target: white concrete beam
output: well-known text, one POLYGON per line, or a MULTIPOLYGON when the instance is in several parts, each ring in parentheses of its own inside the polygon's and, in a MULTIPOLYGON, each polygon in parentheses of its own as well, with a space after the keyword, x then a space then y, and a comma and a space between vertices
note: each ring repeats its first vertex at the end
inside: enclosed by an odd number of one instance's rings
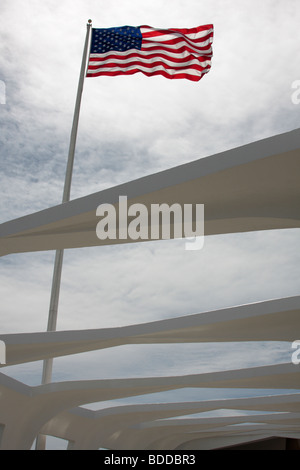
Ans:
POLYGON ((137 203, 145 204, 148 208, 154 203, 205 204, 205 235, 300 227, 299 201, 300 197, 299 179, 300 171, 300 130, 293 131, 204 158, 87 196, 4 223, 0 225, 0 256, 12 253, 94 246, 116 243, 132 242, 132 239, 100 241, 96 235, 96 227, 99 219, 96 215, 96 208, 103 203, 113 204, 118 207, 119 196, 127 196, 128 204, 137 203))
POLYGON ((0 423, 5 425, 0 448, 19 449, 30 447, 34 438, 45 423, 62 411, 87 403, 111 400, 115 399, 184 388, 212 388, 216 387, 221 388, 300 389, 298 369, 292 363, 277 365, 191 375, 166 377, 132 378, 126 379, 83 381, 52 383, 35 387, 28 387, 0 373, 0 388, 1 398, 0 423))
POLYGON ((4 341, 6 348, 6 364, 0 365, 2 367, 54 357, 129 344, 182 343, 245 341, 294 341, 295 331, 300 331, 300 296, 276 299, 206 312, 165 320, 116 328, 109 328, 93 330, 80 330, 0 335, 0 340, 4 341))

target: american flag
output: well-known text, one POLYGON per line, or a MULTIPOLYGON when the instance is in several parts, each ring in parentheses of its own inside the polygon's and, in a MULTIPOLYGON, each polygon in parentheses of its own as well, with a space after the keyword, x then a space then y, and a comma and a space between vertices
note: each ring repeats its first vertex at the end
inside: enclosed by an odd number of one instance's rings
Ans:
POLYGON ((211 67, 213 32, 213 24, 187 29, 158 29, 148 26, 141 26, 137 27, 127 26, 103 29, 93 28, 92 33, 90 53, 86 77, 91 77, 104 75, 111 76, 133 74, 140 72, 148 76, 161 75, 170 79, 175 79, 183 78, 199 82, 203 75, 207 73, 211 67))

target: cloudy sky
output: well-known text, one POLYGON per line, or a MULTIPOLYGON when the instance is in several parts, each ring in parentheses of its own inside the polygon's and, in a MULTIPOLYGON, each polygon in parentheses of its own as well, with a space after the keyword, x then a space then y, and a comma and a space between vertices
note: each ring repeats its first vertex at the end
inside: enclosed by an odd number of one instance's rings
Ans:
MULTIPOLYGON (((299 56, 300 7, 298 0, 154 0, 150 2, 142 0, 26 0, 2 0, 0 6, 0 93, 0 223, 61 203, 70 134, 87 21, 91 17, 94 27, 105 27, 146 24, 157 28, 190 27, 214 23, 213 61, 211 71, 199 82, 143 76, 89 78, 85 79, 71 193, 73 199, 146 175, 297 128, 300 122, 300 105, 292 103, 293 83, 300 79, 299 56)), ((65 252, 57 329, 98 328, 131 324, 190 314, 217 308, 299 294, 300 257, 298 229, 206 237, 202 251, 188 252, 180 241, 144 243, 140 245, 78 249, 65 252)), ((290 344, 276 344, 149 346, 124 347, 59 359, 54 362, 53 380, 65 380, 194 373, 290 361, 290 344)), ((0 259, 1 333, 46 331, 54 256, 53 252, 11 255, 0 259)), ((6 373, 30 385, 39 385, 41 378, 42 363, 6 368, 6 373)), ((197 399, 205 397, 207 393, 197 392, 197 399)), ((181 392, 180 400, 190 398, 181 392)))

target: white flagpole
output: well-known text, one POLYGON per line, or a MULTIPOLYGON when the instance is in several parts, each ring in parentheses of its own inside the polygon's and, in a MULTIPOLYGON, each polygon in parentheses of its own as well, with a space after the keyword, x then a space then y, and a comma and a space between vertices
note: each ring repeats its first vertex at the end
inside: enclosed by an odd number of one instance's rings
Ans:
MULTIPOLYGON (((89 38, 92 25, 92 20, 88 20, 87 29, 84 47, 81 67, 76 100, 73 120, 67 164, 62 202, 63 203, 68 202, 70 199, 71 184, 76 143, 79 117, 84 80, 86 72, 86 68, 89 45, 89 38)), ((57 250, 55 257, 50 303, 49 310, 47 331, 55 331, 57 322, 58 305, 60 289, 63 258, 64 250, 57 250)), ((42 384, 50 383, 52 378, 53 358, 44 360, 43 365, 42 384)), ((46 440, 44 435, 38 435, 36 445, 36 450, 45 450, 46 440)))

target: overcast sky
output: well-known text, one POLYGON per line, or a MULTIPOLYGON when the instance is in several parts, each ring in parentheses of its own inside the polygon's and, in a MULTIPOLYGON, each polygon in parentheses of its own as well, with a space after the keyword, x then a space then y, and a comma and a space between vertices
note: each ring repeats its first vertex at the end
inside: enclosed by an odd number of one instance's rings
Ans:
MULTIPOLYGON (((0 223, 61 203, 68 148, 87 21, 91 17, 94 27, 147 25, 164 28, 191 27, 214 23, 213 61, 211 71, 199 82, 167 79, 159 76, 148 78, 141 74, 131 76, 89 78, 85 79, 71 193, 72 199, 190 161, 297 128, 300 122, 300 105, 292 103, 293 82, 300 79, 299 38, 300 9, 299 0, 154 0, 150 2, 142 0, 2 0, 0 6, 1 23, 0 30, 0 121, 0 223)), ((298 229, 206 237, 202 251, 185 251, 182 241, 154 242, 124 246, 79 249, 65 251, 59 312, 58 329, 97 328, 139 323, 195 313, 211 309, 299 294, 300 257, 298 229)), ((289 361, 291 352, 289 343, 268 344, 153 346, 124 347, 55 360, 53 380, 65 380, 194 373, 289 361)), ((0 259, 1 333, 46 331, 54 256, 53 252, 11 255, 0 259)), ((30 385, 39 385, 42 363, 6 368, 6 373, 30 385)), ((197 390, 197 398, 206 396, 197 390)), ((180 400, 187 398, 182 391, 180 400)))

